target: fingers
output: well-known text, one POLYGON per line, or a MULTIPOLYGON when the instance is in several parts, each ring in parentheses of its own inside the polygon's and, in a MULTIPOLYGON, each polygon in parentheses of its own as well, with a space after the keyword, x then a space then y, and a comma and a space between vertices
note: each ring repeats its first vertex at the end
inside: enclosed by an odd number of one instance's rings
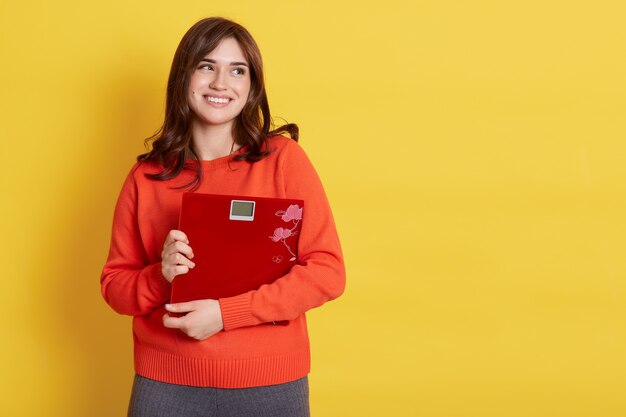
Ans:
POLYGON ((180 241, 186 243, 184 244, 189 244, 189 242, 185 233, 179 230, 170 230, 166 238, 164 243, 164 247, 169 245, 176 241, 180 241))
POLYGON ((176 276, 182 275, 188 273, 190 268, 188 266, 180 265, 168 266, 162 266, 162 273, 165 278, 171 283, 176 276))
POLYGON ((219 301, 210 299, 205 299, 173 304, 166 304, 165 307, 169 312, 176 313, 188 313, 181 317, 172 317, 167 314, 163 315, 163 323, 165 327, 179 329, 188 336, 197 340, 203 340, 215 334, 223 329, 223 323, 219 301))
MULTIPOLYGON (((171 328, 175 328, 180 329, 186 332, 188 325, 188 319, 186 316, 178 317, 173 317, 167 314, 163 315, 163 323, 165 327, 171 328)), ((169 312, 178 313, 187 313, 195 310, 196 306, 194 300, 189 302, 178 303, 172 304, 166 304, 165 307, 169 312)))
POLYGON ((163 323, 166 328, 184 329, 186 324, 185 321, 185 317, 174 317, 170 316, 166 313, 163 317, 163 323))
POLYGON ((195 267, 195 263, 179 252, 172 252, 174 253, 165 254, 162 259, 162 263, 167 266, 171 266, 182 265, 191 268, 195 267))
POLYGON ((168 252, 172 252, 174 251, 179 252, 183 254, 188 258, 190 259, 194 257, 194 254, 192 248, 188 245, 190 244, 180 241, 176 241, 174 242, 168 246, 168 252))
POLYGON ((194 257, 193 249, 189 246, 189 242, 185 233, 179 230, 170 230, 165 240, 161 256, 162 262, 162 272, 164 277, 171 282, 176 276, 187 273, 190 269, 195 267, 195 263, 189 260, 194 257))
POLYGON ((163 323, 165 328, 179 329, 188 336, 197 340, 204 340, 220 331, 224 327, 205 328, 202 326, 191 324, 188 316, 178 317, 172 317, 167 314, 163 315, 163 323))
POLYGON ((179 275, 188 273, 190 269, 195 268, 195 263, 190 260, 183 255, 177 252, 169 255, 162 259, 162 272, 164 276, 167 280, 171 282, 175 277, 179 275))
POLYGON ((189 258, 193 258, 193 251, 186 236, 183 232, 176 230, 171 230, 168 234, 165 241, 163 246, 162 257, 163 258, 168 254, 178 252, 182 253, 189 258))

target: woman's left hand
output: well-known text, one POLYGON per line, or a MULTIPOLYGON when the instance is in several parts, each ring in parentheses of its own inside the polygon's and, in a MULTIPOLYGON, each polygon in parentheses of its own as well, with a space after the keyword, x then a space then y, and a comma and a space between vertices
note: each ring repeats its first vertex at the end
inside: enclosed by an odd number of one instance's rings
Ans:
POLYGON ((173 317, 167 314, 163 315, 163 323, 165 327, 179 329, 189 336, 198 340, 204 340, 222 330, 224 326, 223 324, 220 306, 218 300, 207 299, 173 304, 166 304, 165 307, 167 311, 174 313, 186 313, 186 315, 181 317, 173 317))

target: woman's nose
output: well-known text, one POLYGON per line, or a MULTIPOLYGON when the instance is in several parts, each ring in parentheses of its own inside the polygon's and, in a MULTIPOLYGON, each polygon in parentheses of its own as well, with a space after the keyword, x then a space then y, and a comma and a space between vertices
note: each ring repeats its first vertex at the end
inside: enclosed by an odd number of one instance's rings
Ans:
POLYGON ((211 82, 210 81, 209 87, 218 90, 222 90, 226 88, 225 80, 224 78, 225 76, 224 71, 216 71, 215 76, 211 82))

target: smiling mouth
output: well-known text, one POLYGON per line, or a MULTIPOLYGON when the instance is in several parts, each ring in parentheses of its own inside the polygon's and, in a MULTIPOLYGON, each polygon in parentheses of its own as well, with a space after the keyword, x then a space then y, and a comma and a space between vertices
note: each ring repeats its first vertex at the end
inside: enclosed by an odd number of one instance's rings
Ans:
POLYGON ((211 103, 224 104, 228 103, 232 100, 228 98, 221 98, 209 96, 205 96, 205 99, 211 103))

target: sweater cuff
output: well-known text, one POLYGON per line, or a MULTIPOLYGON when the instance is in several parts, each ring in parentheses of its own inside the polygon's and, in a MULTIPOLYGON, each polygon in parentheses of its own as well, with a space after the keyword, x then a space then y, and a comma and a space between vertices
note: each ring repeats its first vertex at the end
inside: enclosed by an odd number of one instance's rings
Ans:
POLYGON ((223 322, 225 331, 227 331, 242 327, 252 326, 260 323, 252 316, 251 309, 251 300, 252 294, 249 292, 237 296, 219 299, 223 322))
POLYGON ((161 262, 150 265, 148 268, 151 268, 148 275, 152 278, 151 281, 151 285, 155 291, 167 300, 171 299, 170 298, 171 292, 171 284, 162 274, 161 262))

